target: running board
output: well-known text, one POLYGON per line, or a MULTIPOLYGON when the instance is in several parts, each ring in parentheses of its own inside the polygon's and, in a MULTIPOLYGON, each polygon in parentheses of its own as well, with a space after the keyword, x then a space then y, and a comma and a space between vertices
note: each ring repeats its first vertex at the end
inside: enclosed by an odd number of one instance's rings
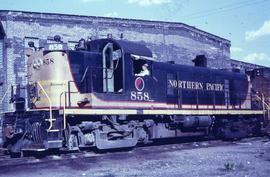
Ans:
POLYGON ((234 110, 230 109, 218 110, 207 110, 193 109, 195 110, 189 109, 160 109, 156 110, 148 109, 139 110, 125 109, 65 109, 65 113, 62 109, 59 112, 62 116, 63 114, 68 115, 263 115, 265 111, 261 110, 234 110))

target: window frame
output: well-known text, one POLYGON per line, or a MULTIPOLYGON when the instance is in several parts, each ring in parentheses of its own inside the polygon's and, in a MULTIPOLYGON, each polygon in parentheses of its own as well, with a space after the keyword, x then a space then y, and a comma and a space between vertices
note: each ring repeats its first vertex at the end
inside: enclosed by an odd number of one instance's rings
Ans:
POLYGON ((140 61, 138 60, 142 61, 143 65, 142 63, 141 66, 140 66, 141 68, 144 64, 148 64, 148 69, 150 74, 147 76, 152 76, 153 74, 153 62, 145 59, 136 59, 132 58, 132 76, 135 76, 135 74, 139 74, 141 72, 135 73, 134 62, 136 61, 140 61))

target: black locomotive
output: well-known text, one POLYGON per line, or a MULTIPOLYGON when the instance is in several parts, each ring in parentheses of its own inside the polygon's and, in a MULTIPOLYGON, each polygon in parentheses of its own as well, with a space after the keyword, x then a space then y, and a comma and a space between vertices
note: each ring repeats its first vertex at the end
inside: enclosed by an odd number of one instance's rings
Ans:
POLYGON ((210 135, 223 138, 239 138, 254 134, 262 133, 268 122, 267 109, 267 103, 252 90, 251 79, 249 75, 233 72, 175 64, 171 62, 160 62, 153 58, 152 53, 146 46, 129 41, 109 39, 101 39, 90 41, 80 40, 75 50, 69 50, 66 45, 57 37, 55 43, 46 44, 43 48, 36 49, 31 42, 27 50, 28 60, 28 86, 12 86, 11 102, 15 104, 15 111, 5 113, 3 123, 4 145, 11 153, 20 153, 24 151, 45 151, 49 149, 55 149, 78 150, 83 147, 96 147, 100 149, 106 149, 128 147, 133 147, 140 143, 147 143, 160 138, 191 136, 205 136, 210 135), (27 98, 21 96, 22 89, 27 89, 27 98))

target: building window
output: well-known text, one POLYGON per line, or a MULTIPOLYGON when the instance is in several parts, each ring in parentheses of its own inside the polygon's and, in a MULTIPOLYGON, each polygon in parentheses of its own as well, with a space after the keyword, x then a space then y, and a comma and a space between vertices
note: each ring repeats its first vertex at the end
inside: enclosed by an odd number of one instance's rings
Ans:
POLYGON ((27 60, 29 56, 32 52, 33 51, 34 51, 39 48, 39 40, 38 38, 30 37, 25 37, 24 40, 24 46, 25 62, 25 66, 27 69, 27 60), (28 44, 30 43, 28 42, 32 42, 34 43, 34 47, 30 47, 28 44))
POLYGON ((25 37, 24 40, 24 46, 25 48, 29 48, 28 42, 29 43, 30 41, 34 42, 34 46, 37 48, 39 47, 39 39, 38 38, 30 37, 25 37))
MULTIPOLYGON (((39 40, 38 38, 30 37, 25 37, 24 40, 24 52, 25 56, 24 61, 25 68, 24 66, 23 72, 27 72, 27 63, 29 55, 31 55, 32 51, 34 51, 39 48, 39 40), (29 42, 33 42, 34 43, 34 47, 30 47, 28 44, 29 42)), ((27 79, 26 77, 22 77, 22 84, 24 84, 22 85, 27 84, 27 79)), ((26 94, 26 89, 25 91, 25 96, 26 94)))
POLYGON ((3 50, 4 44, 3 39, 0 39, 0 68, 3 68, 4 52, 3 53, 4 48, 3 50))

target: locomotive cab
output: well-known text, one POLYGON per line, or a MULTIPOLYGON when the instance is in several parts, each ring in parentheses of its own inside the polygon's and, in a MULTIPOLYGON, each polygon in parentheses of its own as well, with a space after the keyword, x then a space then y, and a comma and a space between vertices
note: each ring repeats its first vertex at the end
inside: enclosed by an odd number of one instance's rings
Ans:
POLYGON ((93 107, 95 98, 100 99, 119 99, 130 100, 130 96, 129 92, 134 89, 134 83, 137 75, 146 63, 150 74, 144 77, 148 82, 149 87, 154 84, 153 79, 150 75, 152 75, 152 52, 144 46, 136 43, 121 40, 107 39, 100 39, 87 42, 81 40, 74 50, 67 50, 67 44, 59 42, 46 44, 45 47, 31 54, 28 60, 28 70, 29 76, 28 80, 31 90, 29 97, 30 108, 47 108, 51 107, 60 108, 64 106, 69 107, 93 107))

